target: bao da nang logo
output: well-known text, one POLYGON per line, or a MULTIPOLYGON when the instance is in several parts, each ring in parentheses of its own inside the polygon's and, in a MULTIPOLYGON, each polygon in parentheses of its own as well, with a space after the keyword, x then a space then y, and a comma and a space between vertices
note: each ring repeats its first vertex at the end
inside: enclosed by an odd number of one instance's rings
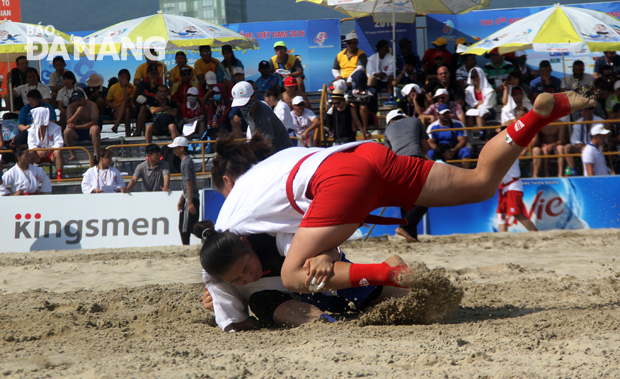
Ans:
POLYGON ((163 60, 166 43, 164 37, 154 36, 144 39, 140 35, 131 40, 125 35, 126 29, 109 31, 87 38, 73 36, 68 40, 57 34, 55 28, 51 25, 46 26, 38 25, 28 25, 25 30, 27 60, 51 60, 57 56, 61 56, 66 60, 79 60, 83 56, 90 60, 101 60, 106 56, 111 56, 115 61, 126 60, 129 55, 140 61, 143 55, 152 60, 163 60))
POLYGON ((324 32, 319 32, 316 37, 315 36, 314 42, 320 45, 322 45, 327 38, 327 34, 324 32))

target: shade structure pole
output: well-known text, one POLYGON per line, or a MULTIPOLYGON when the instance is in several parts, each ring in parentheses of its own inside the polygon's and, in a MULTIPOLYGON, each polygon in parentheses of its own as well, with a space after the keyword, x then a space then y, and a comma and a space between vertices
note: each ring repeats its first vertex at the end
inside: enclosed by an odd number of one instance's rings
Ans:
POLYGON ((13 94, 12 77, 10 60, 9 59, 9 54, 7 51, 7 59, 9 71, 8 72, 8 81, 7 90, 9 93, 9 112, 13 112, 14 103, 13 94))
MULTIPOLYGON (((392 46, 393 50, 392 52, 394 76, 393 76, 395 79, 396 75, 397 66, 396 63, 396 33, 395 12, 395 0, 392 0, 392 46)), ((393 92, 395 93, 391 94, 395 97, 396 97, 396 90, 394 87, 393 92)), ((389 74, 388 72, 388 76, 389 78, 389 74)))

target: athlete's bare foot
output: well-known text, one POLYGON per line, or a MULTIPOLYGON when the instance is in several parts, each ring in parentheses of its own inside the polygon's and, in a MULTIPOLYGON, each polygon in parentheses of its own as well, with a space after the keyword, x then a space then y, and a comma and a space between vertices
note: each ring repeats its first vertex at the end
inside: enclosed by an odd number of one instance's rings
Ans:
POLYGON ((424 263, 420 262, 414 262, 411 266, 404 262, 404 260, 399 255, 391 254, 384 262, 395 269, 392 272, 392 280, 396 282, 401 287, 406 288, 410 288, 410 284, 413 278, 423 272, 429 271, 427 267, 424 263))
POLYGON ((77 160, 77 156, 76 158, 75 154, 70 154, 70 156, 68 160, 68 161, 77 160))
MULTIPOLYGON (((555 99, 553 94, 544 92, 538 95, 533 105, 533 109, 535 113, 542 117, 548 117, 552 112, 556 104, 555 99)), ((571 109, 571 113, 581 109, 595 106, 596 102, 592 99, 588 99, 573 91, 568 91, 564 93, 568 99, 571 109)))
POLYGON ((411 236, 407 231, 400 227, 398 227, 395 232, 399 235, 405 238, 408 242, 412 243, 416 243, 420 241, 419 240, 411 236))

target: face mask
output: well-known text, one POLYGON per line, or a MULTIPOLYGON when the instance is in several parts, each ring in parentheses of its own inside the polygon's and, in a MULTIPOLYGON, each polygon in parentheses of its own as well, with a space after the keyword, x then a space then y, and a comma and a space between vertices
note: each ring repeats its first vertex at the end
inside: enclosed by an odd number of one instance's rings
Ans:
POLYGON ((197 102, 197 98, 193 96, 188 96, 187 99, 189 103, 193 105, 194 104, 197 102))
POLYGON ((528 58, 525 57, 519 57, 517 60, 517 62, 521 65, 525 64, 526 63, 526 59, 528 58))
POLYGON ((221 99, 221 94, 215 94, 213 97, 214 100, 216 101, 220 101, 221 99))
POLYGON ((241 111, 245 114, 248 114, 253 107, 255 103, 255 100, 249 100, 245 105, 241 107, 241 111))

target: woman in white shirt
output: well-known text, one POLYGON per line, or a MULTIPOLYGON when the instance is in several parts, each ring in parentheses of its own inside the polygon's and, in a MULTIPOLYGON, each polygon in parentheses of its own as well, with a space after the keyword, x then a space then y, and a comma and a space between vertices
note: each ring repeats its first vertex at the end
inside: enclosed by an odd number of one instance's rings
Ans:
POLYGON ((123 180, 121 173, 115 168, 111 167, 114 154, 112 150, 103 149, 98 152, 96 165, 87 170, 84 176, 81 184, 83 193, 87 194, 94 193, 108 193, 119 192, 126 193, 127 189, 123 180))
POLYGON ((320 121, 312 111, 306 108, 304 98, 301 96, 296 96, 293 100, 293 109, 290 113, 292 118, 296 136, 302 140, 306 146, 311 146, 311 141, 308 139, 314 136, 314 130, 318 128, 320 121))
POLYGON ((51 105, 53 105, 51 97, 51 93, 49 88, 44 84, 40 82, 39 75, 37 69, 33 67, 29 67, 26 71, 26 77, 27 83, 17 87, 13 90, 14 96, 22 98, 24 104, 27 104, 27 95, 30 90, 37 89, 41 94, 43 101, 51 105))
POLYGON ((64 87, 59 90, 56 99, 57 107, 60 111, 60 115, 59 122, 64 127, 66 123, 66 109, 69 104, 72 93, 77 90, 83 92, 86 99, 86 95, 80 87, 76 85, 77 80, 75 76, 72 72, 68 70, 64 72, 63 76, 64 87))
POLYGON ((16 149, 17 164, 6 172, 2 177, 3 179, 0 186, 0 196, 11 195, 15 196, 24 195, 49 194, 52 190, 51 181, 42 168, 31 164, 32 158, 26 145, 22 145, 16 149), (11 191, 5 188, 11 186, 11 191), (41 183, 41 188, 38 189, 39 183, 41 183))

